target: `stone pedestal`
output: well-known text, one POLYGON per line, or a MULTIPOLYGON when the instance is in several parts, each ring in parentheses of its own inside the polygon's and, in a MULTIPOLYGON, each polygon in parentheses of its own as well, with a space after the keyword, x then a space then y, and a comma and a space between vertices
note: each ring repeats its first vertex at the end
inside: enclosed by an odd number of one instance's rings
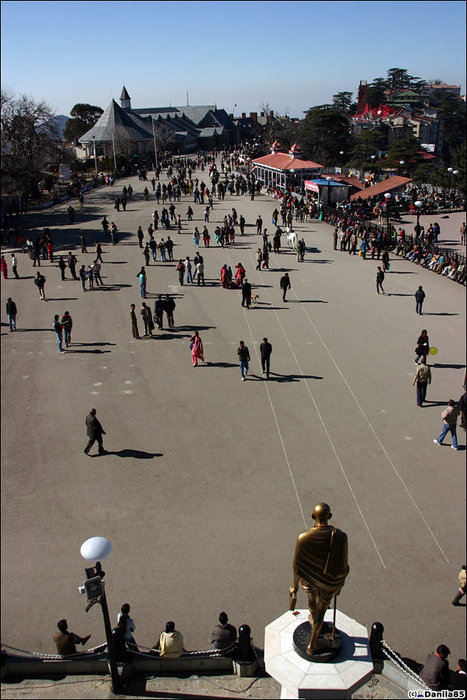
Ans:
MULTIPOLYGON (((369 681, 372 676, 373 668, 366 628, 337 610, 336 625, 342 637, 342 650, 338 657, 327 663, 311 662, 300 657, 294 649, 293 642, 294 631, 300 625, 308 620, 308 610, 287 611, 266 627, 264 654, 266 670, 272 677, 282 685, 281 698, 305 698, 334 699, 347 698, 360 687, 369 681)), ((332 624, 333 609, 326 612, 325 621, 332 624)))

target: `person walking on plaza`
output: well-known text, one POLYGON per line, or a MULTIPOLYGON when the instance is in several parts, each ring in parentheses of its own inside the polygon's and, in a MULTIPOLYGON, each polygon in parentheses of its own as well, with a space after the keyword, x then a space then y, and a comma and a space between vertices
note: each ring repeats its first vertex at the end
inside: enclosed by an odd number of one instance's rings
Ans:
POLYGON ((157 299, 155 300, 154 307, 154 320, 159 330, 163 330, 163 323, 164 303, 161 295, 159 294, 157 299))
POLYGON ((85 423, 89 440, 84 450, 84 454, 88 454, 94 443, 97 441, 98 445, 98 454, 101 455, 107 453, 103 446, 103 440, 102 436, 106 434, 106 433, 96 415, 97 412, 95 408, 92 408, 86 418, 85 423))
POLYGON ((67 656, 77 653, 76 646, 78 644, 85 645, 92 635, 81 637, 69 631, 68 630, 67 619, 62 619, 56 624, 59 632, 54 635, 53 640, 56 646, 57 654, 63 656, 67 656))
POLYGON ((65 277, 66 263, 62 255, 60 257, 59 255, 58 266, 59 267, 61 274, 61 280, 65 282, 65 277))
POLYGON ((146 298, 146 274, 144 266, 142 266, 140 271, 137 276, 139 281, 141 298, 146 298))
POLYGON ((132 332, 133 338, 138 339, 140 338, 138 329, 137 320, 135 309, 135 304, 131 304, 130 309, 130 319, 132 327, 132 332))
POLYGON ((260 271, 263 258, 262 252, 260 248, 257 249, 256 258, 256 262, 257 264, 255 269, 258 271, 260 271))
POLYGON ((260 345, 260 353, 262 369, 262 373, 266 375, 269 379, 270 369, 270 358, 272 351, 272 346, 266 337, 265 337, 260 345))
POLYGON ((95 245, 95 249, 96 259, 101 263, 103 263, 102 254, 102 248, 100 243, 98 242, 97 241, 95 245))
POLYGON ((465 246, 466 242, 466 223, 464 222, 462 222, 460 229, 460 244, 464 246, 465 246))
POLYGON ((286 271, 282 277, 281 276, 280 283, 280 288, 282 291, 282 298, 283 302, 286 302, 286 296, 287 290, 291 288, 291 285, 289 275, 286 271))
POLYGON ((88 281, 89 285, 89 289, 92 290, 94 289, 94 272, 93 267, 90 263, 87 270, 86 269, 86 274, 88 281))
POLYGON ((86 291, 86 286, 87 274, 86 269, 84 263, 80 268, 78 273, 80 278, 83 291, 86 291))
POLYGON ((145 259, 145 265, 148 266, 150 265, 150 249, 149 244, 150 243, 146 242, 143 250, 143 254, 145 259))
POLYGON ((249 310, 251 303, 251 295, 252 289, 251 285, 246 277, 245 277, 241 288, 242 292, 242 300, 241 305, 249 310))
POLYGON ((457 436, 457 421, 459 414, 459 410, 456 406, 454 400, 450 399, 448 402, 448 407, 442 412, 441 417, 443 420, 443 427, 441 432, 438 437, 433 439, 434 444, 441 445, 448 431, 450 432, 452 437, 452 449, 458 451, 457 436))
POLYGON ((239 344, 239 349, 238 347, 237 352, 239 359, 240 369, 242 381, 245 381, 246 376, 248 372, 249 366, 250 356, 248 347, 245 345, 242 339, 239 344))
POLYGON ((6 312, 8 317, 9 329, 10 332, 16 331, 16 325, 17 307, 15 303, 10 296, 6 303, 6 312))
POLYGON ((166 313, 167 317, 168 327, 173 329, 174 325, 174 311, 176 307, 176 303, 174 299, 168 294, 166 294, 166 297, 163 303, 163 307, 166 313))
POLYGON ((261 215, 259 215, 256 221, 256 225, 257 231, 255 232, 259 235, 262 235, 262 231, 263 221, 261 217, 261 215))
POLYGON ((427 385, 431 383, 432 377, 431 373, 431 369, 422 361, 418 366, 413 380, 413 387, 416 382, 417 388, 417 406, 421 407, 426 399, 427 385))
POLYGON ((11 266, 14 277, 18 280, 19 276, 17 269, 17 259, 15 253, 11 253, 11 266))
POLYGON ((83 254, 88 252, 87 249, 87 243, 86 238, 84 233, 81 233, 80 235, 81 253, 83 254))
POLYGON ((144 301, 142 304, 140 311, 144 325, 144 335, 145 337, 149 336, 152 337, 152 332, 154 328, 154 325, 150 308, 146 304, 144 301))
POLYGON ((380 288, 383 295, 385 294, 384 288, 383 287, 383 283, 385 275, 380 266, 377 267, 376 282, 376 288, 377 294, 380 294, 380 288))
POLYGON ((194 275, 197 279, 197 285, 200 286, 200 285, 205 286, 204 269, 204 263, 202 258, 199 258, 197 262, 196 263, 194 275))
POLYGON ((414 364, 418 364, 421 358, 424 364, 426 364, 426 359, 430 349, 429 340, 426 329, 423 329, 417 341, 417 345, 415 350, 416 356, 414 360, 414 364))
POLYGON ((419 286, 418 289, 415 294, 416 306, 416 313, 420 315, 422 315, 422 309, 425 297, 426 296, 424 291, 423 290, 422 286, 419 286))
POLYGON ((56 334, 57 340, 57 346, 60 354, 63 354, 64 352, 62 344, 63 340, 63 326, 59 319, 59 315, 57 313, 54 317, 53 327, 56 334))
POLYGON ((68 347, 71 343, 71 334, 73 322, 69 311, 65 311, 64 315, 62 316, 61 323, 63 327, 64 334, 64 338, 65 346, 68 347))
POLYGON ((100 272, 101 268, 101 264, 99 263, 97 259, 95 259, 93 263, 92 270, 93 268, 94 280, 97 287, 100 283, 100 285, 103 286, 103 281, 100 272))
POLYGON ((457 593, 452 602, 452 606, 460 606, 460 601, 467 593, 467 566, 463 565, 458 575, 459 584, 459 588, 457 593))
POLYGON ((190 339, 190 346, 192 355, 193 367, 198 366, 198 359, 204 362, 204 353, 203 344, 199 335, 199 331, 195 331, 193 336, 190 339))
POLYGON ((193 283, 192 270, 192 265, 189 256, 187 256, 184 262, 185 269, 186 273, 186 282, 191 284, 193 283))
POLYGON ((182 287, 184 283, 185 266, 182 259, 180 259, 177 266, 177 270, 179 279, 179 283, 182 287))
POLYGON ((4 256, 2 254, 0 261, 0 269, 2 273, 4 279, 8 279, 8 268, 7 263, 4 256))
POLYGON ((144 234, 141 226, 139 226, 137 232, 137 236, 140 249, 141 248, 143 248, 143 244, 144 234))
POLYGON ((45 293, 45 287, 46 279, 38 270, 36 273, 36 277, 34 278, 34 282, 37 287, 39 291, 40 299, 42 300, 46 300, 45 293))

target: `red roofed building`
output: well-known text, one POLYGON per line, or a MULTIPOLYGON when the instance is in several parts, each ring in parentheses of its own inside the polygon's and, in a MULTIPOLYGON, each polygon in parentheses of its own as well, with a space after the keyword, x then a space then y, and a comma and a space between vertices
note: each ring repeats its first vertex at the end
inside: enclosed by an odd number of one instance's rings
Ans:
POLYGON ((255 174, 256 178, 262 180, 266 187, 275 187, 281 189, 287 189, 294 184, 302 189, 304 181, 319 177, 322 171, 324 166, 315 162, 302 160, 300 157, 301 153, 297 144, 293 145, 288 153, 278 151, 279 144, 276 140, 271 147, 271 154, 254 159, 251 163, 251 169, 255 174))
POLYGON ((383 195, 388 192, 392 193, 402 189, 413 180, 412 179, 400 176, 394 176, 376 184, 362 191, 352 194, 350 198, 352 202, 359 199, 364 200, 376 196, 383 195))

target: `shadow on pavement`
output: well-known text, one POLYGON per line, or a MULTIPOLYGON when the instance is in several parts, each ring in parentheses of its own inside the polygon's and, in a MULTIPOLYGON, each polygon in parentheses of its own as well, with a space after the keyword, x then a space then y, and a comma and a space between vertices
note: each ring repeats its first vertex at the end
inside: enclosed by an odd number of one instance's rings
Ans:
POLYGON ((328 303, 327 301, 323 300, 306 300, 298 299, 296 300, 288 300, 287 303, 328 303))
POLYGON ((184 325, 182 326, 177 326, 178 330, 182 331, 186 330, 187 331, 195 331, 208 330, 218 328, 215 326, 191 325, 184 325))
POLYGON ((204 365, 198 365, 198 367, 220 367, 224 368, 231 367, 238 367, 238 365, 233 363, 225 362, 205 362, 204 365))
POLYGON ((290 382, 296 382, 302 379, 314 379, 319 380, 324 378, 320 376, 310 375, 282 375, 272 372, 270 372, 269 378, 261 375, 252 374, 248 374, 247 380, 260 381, 274 381, 279 383, 290 382))
POLYGON ((72 342, 73 347, 90 346, 114 346, 117 344, 115 343, 104 342, 86 343, 78 343, 72 342))
POLYGON ((428 316, 432 315, 435 316, 455 316, 459 315, 458 313, 440 312, 439 313, 435 312, 423 312, 422 316, 423 315, 428 316))
POLYGON ((103 350, 96 348, 97 349, 81 350, 70 350, 70 348, 66 348, 66 352, 67 354, 71 353, 76 354, 102 354, 109 353, 112 351, 108 350, 103 350))
POLYGON ((79 299, 75 297, 71 298, 55 298, 49 297, 45 300, 48 302, 67 301, 73 300, 77 300, 79 299))
POLYGON ((151 459, 155 457, 161 457, 164 455, 161 453, 154 453, 146 452, 141 450, 129 449, 125 449, 118 451, 107 451, 106 454, 109 455, 113 455, 118 457, 125 458, 131 457, 137 459, 151 459))
POLYGON ((451 364, 433 363, 435 364, 431 365, 432 367, 437 368, 444 368, 457 369, 461 369, 465 368, 465 364, 451 364))

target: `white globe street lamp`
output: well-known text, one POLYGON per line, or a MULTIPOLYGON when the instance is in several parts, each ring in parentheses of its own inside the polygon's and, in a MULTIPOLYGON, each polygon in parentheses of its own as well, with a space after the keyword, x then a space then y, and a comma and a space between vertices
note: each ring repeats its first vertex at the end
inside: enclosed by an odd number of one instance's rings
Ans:
POLYGON ((86 609, 86 613, 96 602, 101 605, 104 623, 108 654, 108 664, 111 677, 111 685, 113 693, 118 694, 119 683, 117 661, 113 636, 112 633, 104 583, 103 579, 106 573, 102 571, 101 561, 108 557, 112 550, 112 546, 109 540, 104 537, 91 537, 82 544, 80 550, 81 556, 88 562, 92 561, 96 562, 94 567, 85 568, 86 574, 86 580, 80 588, 80 593, 85 593, 89 603, 86 609))

